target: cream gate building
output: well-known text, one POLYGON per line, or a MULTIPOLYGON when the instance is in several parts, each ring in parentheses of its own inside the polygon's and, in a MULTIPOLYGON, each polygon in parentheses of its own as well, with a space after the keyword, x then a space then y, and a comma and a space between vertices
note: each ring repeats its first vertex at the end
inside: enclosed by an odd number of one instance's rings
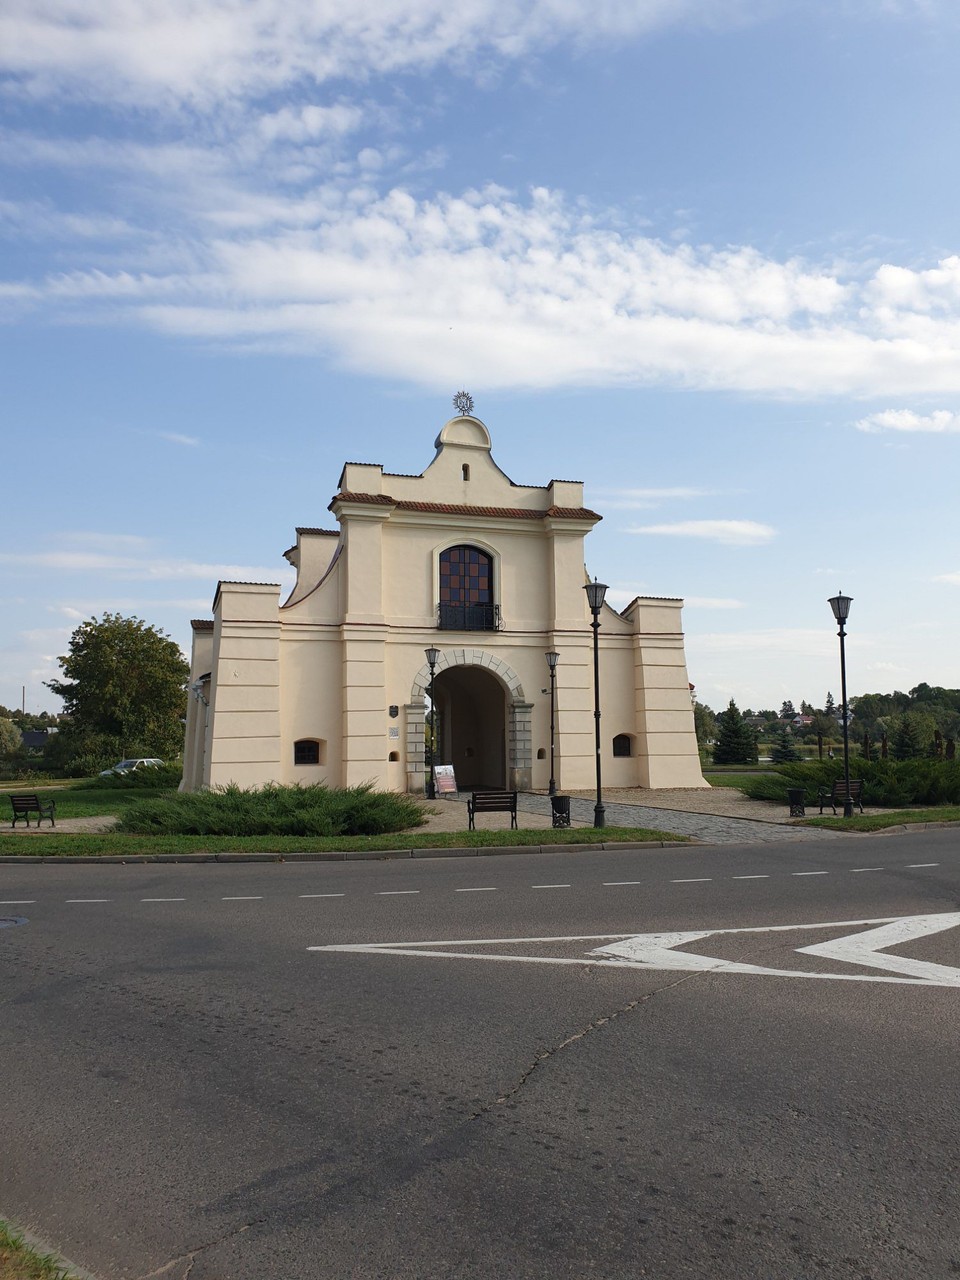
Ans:
MULTIPOLYGON (((516 485, 495 465, 488 428, 469 411, 446 422, 436 441, 436 455, 421 475, 392 474, 373 464, 347 462, 330 506, 338 529, 298 528, 296 544, 283 554, 297 570, 296 585, 282 604, 278 584, 219 582, 211 621, 194 621, 190 697, 186 724, 184 790, 235 782, 244 787, 281 783, 373 784, 378 788, 423 793, 430 671, 424 650, 437 648, 434 685, 438 725, 437 762, 453 764, 458 788, 547 789, 550 773, 550 675, 545 653, 556 651, 555 776, 558 790, 590 789, 596 783, 592 616, 587 602, 584 539, 601 517, 583 506, 582 482, 552 480, 546 487, 516 485)), ((638 597, 620 613, 604 604, 600 615, 601 761, 604 787, 703 787, 681 629, 681 600, 638 597)))

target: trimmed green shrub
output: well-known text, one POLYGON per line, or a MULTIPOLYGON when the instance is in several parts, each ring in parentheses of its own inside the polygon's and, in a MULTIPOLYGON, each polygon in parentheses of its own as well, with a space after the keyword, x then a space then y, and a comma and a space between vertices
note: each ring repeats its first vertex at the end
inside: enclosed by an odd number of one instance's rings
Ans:
POLYGON ((422 807, 411 797, 392 792, 375 792, 370 785, 339 789, 317 785, 300 787, 271 784, 257 790, 245 790, 233 784, 213 790, 190 793, 176 793, 133 804, 124 812, 118 830, 132 834, 253 836, 260 835, 322 836, 373 835, 397 832, 423 823, 422 807))
MULTIPOLYGON (((851 776, 864 780, 863 799, 865 805, 880 807, 930 806, 960 803, 960 761, 943 761, 926 758, 897 761, 891 759, 867 761, 861 757, 851 762, 851 776)), ((751 798, 786 803, 788 788, 803 787, 808 803, 814 800, 820 787, 829 790, 833 782, 843 777, 843 761, 839 759, 778 765, 774 773, 746 781, 741 789, 751 798)))

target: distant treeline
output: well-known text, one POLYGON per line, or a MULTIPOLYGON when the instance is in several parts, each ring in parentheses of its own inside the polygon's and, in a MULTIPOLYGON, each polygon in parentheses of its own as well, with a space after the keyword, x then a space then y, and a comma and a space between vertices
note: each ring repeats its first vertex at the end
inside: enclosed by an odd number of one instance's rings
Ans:
MULTIPOLYGON (((849 731, 851 739, 861 743, 865 734, 873 744, 883 740, 916 743, 920 751, 933 753, 936 740, 960 740, 960 689, 949 689, 922 683, 907 692, 896 691, 890 694, 870 693, 849 698, 849 731)), ((802 699, 798 709, 791 700, 785 700, 779 710, 746 708, 740 713, 732 700, 723 715, 728 716, 732 706, 760 742, 771 743, 787 733, 797 742, 813 743, 820 739, 825 743, 839 743, 843 733, 841 709, 829 691, 820 707, 802 699)), ((718 717, 708 705, 699 702, 694 705, 697 734, 701 746, 714 743, 719 733, 718 717)))

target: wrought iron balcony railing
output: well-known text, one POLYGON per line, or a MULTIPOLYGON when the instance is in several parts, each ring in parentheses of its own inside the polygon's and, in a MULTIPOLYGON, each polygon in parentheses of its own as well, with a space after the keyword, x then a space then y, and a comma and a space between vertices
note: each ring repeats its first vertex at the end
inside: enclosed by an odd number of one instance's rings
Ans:
POLYGON ((498 631, 501 627, 500 606, 493 604, 454 604, 442 603, 438 605, 438 629, 453 631, 498 631))

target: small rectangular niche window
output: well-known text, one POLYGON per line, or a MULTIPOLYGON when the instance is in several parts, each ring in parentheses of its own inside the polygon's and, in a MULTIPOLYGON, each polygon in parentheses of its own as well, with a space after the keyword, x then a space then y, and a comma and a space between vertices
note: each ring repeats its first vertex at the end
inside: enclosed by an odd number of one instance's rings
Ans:
POLYGON ((613 739, 612 748, 614 757, 632 757, 632 739, 630 735, 626 734, 618 734, 613 739))
POLYGON ((469 464, 464 463, 461 468, 462 476, 462 481, 470 481, 470 468, 469 464))
POLYGON ((321 765, 325 763, 325 741, 317 739, 301 739, 294 742, 294 765, 321 765))

